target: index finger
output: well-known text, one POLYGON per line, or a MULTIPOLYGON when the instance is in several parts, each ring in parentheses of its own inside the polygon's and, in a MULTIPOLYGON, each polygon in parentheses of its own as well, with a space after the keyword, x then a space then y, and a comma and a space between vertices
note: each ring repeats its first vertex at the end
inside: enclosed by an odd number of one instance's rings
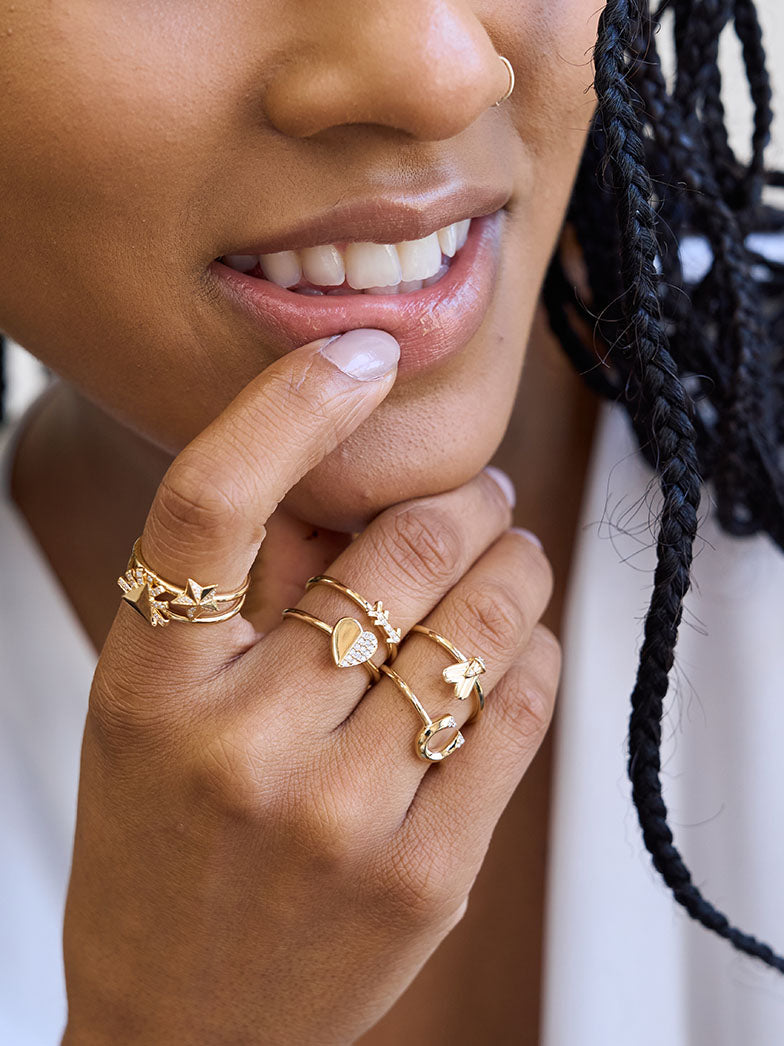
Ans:
POLYGON ((296 349, 271 365, 239 393, 229 406, 173 460, 156 494, 141 537, 140 550, 149 567, 170 583, 184 588, 189 578, 224 592, 239 588, 254 561, 265 532, 266 521, 290 488, 355 429, 385 396, 394 382, 400 346, 392 336, 379 330, 354 330, 335 339, 321 340, 296 349))

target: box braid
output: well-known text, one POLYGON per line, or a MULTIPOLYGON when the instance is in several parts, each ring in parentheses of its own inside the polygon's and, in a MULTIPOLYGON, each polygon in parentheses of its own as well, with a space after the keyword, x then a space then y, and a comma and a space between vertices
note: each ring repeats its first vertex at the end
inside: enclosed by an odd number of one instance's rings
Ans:
POLYGON ((644 457, 658 473, 662 502, 653 587, 632 697, 628 744, 628 772, 644 840, 657 870, 687 913, 740 949, 784 973, 784 957, 735 926, 700 893, 672 840, 660 776, 661 722, 690 573, 702 482, 713 480, 719 525, 734 536, 765 532, 784 550, 784 352, 784 269, 744 245, 749 232, 784 229, 784 216, 766 201, 766 187, 784 185, 784 175, 765 171, 764 156, 772 122, 771 94, 759 21, 753 0, 666 0, 652 13, 646 0, 608 0, 601 15, 594 57, 597 111, 575 185, 567 221, 579 244, 589 282, 582 299, 567 276, 567 248, 555 250, 542 293, 552 327, 573 365, 596 393, 624 403, 644 457), (719 35, 730 24, 738 36, 755 113, 750 162, 741 164, 730 146, 720 94, 719 35), (707 274, 691 284, 685 282, 677 244, 683 234, 699 235, 708 241, 713 259, 707 274), (676 63, 675 83, 668 89, 654 42, 666 11, 671 19, 676 63), (585 335, 593 329, 595 345, 585 335))

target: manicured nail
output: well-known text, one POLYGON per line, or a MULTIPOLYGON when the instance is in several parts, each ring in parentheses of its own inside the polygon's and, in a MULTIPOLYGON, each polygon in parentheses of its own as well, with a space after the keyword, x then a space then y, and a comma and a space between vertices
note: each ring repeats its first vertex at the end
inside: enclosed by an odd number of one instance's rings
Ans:
POLYGON ((509 530, 522 536, 527 540, 539 547, 541 549, 543 549, 543 544, 539 538, 529 530, 519 527, 513 527, 509 530))
POLYGON ((395 370, 399 359, 400 347, 396 339, 385 331, 374 329, 354 329, 327 342, 320 350, 324 356, 344 373, 355 379, 362 381, 376 380, 395 370))
POLYGON ((487 466, 484 471, 492 478, 501 489, 509 504, 510 508, 514 508, 516 503, 516 492, 513 482, 507 474, 495 466, 487 466))

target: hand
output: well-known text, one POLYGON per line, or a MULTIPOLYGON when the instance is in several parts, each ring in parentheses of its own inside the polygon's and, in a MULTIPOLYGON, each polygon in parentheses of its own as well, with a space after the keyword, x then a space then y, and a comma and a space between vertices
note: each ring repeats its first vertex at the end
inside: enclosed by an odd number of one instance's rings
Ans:
MULTIPOLYGON (((482 473, 457 490, 396 505, 380 514, 327 571, 372 601, 381 598, 404 635, 420 620, 487 662, 485 714, 465 731, 465 747, 436 766, 417 757, 413 741, 422 725, 407 700, 386 676, 368 690, 365 668, 336 669, 328 656, 329 637, 289 617, 261 638, 241 615, 221 623, 153 628, 122 602, 94 674, 84 738, 74 857, 63 935, 70 1015, 64 1043, 345 1045, 379 1021, 462 914, 495 825, 547 729, 560 669, 559 643, 538 621, 551 595, 552 573, 541 549, 510 528, 510 506, 491 474, 482 473)), ((397 347, 390 335, 354 332, 332 343, 317 342, 290 353, 265 370, 174 460, 157 493, 141 539, 144 558, 164 579, 217 581, 223 591, 240 585, 257 556, 266 521, 291 487, 367 417, 394 384, 397 347), (347 374, 358 348, 364 374, 347 374)), ((471 713, 471 701, 455 701, 439 675, 451 658, 423 635, 405 638, 393 668, 413 687, 432 716, 452 713, 462 726, 471 713)), ((304 594, 298 606, 332 624, 343 615, 364 617, 343 595, 318 585, 304 594)))

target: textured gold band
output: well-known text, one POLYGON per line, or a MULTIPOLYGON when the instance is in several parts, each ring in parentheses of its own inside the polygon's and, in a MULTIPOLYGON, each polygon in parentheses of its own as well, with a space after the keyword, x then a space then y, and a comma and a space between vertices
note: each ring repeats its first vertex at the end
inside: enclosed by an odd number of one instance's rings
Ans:
POLYGON ((411 688, 396 672, 385 664, 381 664, 380 669, 408 699, 424 723, 424 727, 417 736, 415 740, 415 746, 418 756, 425 760, 433 762, 442 761, 462 746, 465 740, 458 727, 456 720, 450 715, 445 716, 432 720, 411 688), (430 749, 430 740, 441 730, 452 729, 456 731, 454 738, 442 749, 430 749))
POLYGON ((484 709, 484 694, 478 676, 487 670, 483 658, 474 656, 466 658, 454 644, 434 630, 420 624, 412 626, 411 632, 422 634, 434 641, 454 657, 457 664, 448 666, 441 674, 444 681, 455 686, 455 697, 464 701, 473 690, 477 699, 476 706, 468 722, 474 721, 484 709))
POLYGON ((220 623, 238 614, 243 606, 250 582, 250 574, 237 590, 218 594, 216 584, 201 585, 190 577, 184 587, 167 581, 149 567, 141 555, 141 537, 134 544, 124 575, 116 580, 122 591, 122 598, 154 627, 165 626, 172 620, 191 624, 220 623))
POLYGON ((505 56, 499 55, 498 57, 505 66, 509 77, 509 85, 504 95, 496 102, 495 102, 493 107, 497 107, 510 97, 514 89, 515 83, 515 76, 513 68, 510 62, 505 56))
POLYGON ((333 577, 324 574, 311 577, 306 583, 306 591, 319 584, 330 587, 340 592, 365 611, 378 630, 382 632, 388 649, 387 662, 392 664, 397 654, 402 634, 401 629, 391 627, 387 611, 383 609, 383 603, 379 600, 372 604, 352 589, 333 577))

